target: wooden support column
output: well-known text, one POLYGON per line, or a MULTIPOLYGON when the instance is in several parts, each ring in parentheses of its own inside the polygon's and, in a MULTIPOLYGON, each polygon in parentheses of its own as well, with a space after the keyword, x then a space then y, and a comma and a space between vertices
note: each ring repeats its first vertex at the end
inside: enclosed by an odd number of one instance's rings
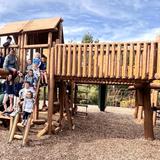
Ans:
POLYGON ((141 121, 143 118, 143 104, 144 106, 143 101, 143 94, 142 94, 140 89, 137 89, 137 98, 138 102, 137 100, 138 105, 137 103, 138 107, 138 111, 137 116, 138 121, 141 121))
MULTIPOLYGON (((22 67, 22 71, 25 72, 26 62, 26 54, 27 50, 25 49, 23 49, 23 60, 22 67)), ((26 44, 27 46, 27 37, 28 39, 27 34, 26 32, 24 35, 24 44, 23 48, 26 44)))
POLYGON ((51 56, 50 58, 51 54, 52 40, 52 32, 49 32, 48 35, 48 51, 47 64, 48 65, 47 68, 47 73, 50 73, 50 66, 51 68, 50 61, 51 56))
POLYGON ((144 135, 145 139, 149 140, 153 140, 154 139, 153 124, 153 118, 151 106, 150 91, 149 85, 147 84, 145 88, 144 87, 142 94, 143 92, 143 96, 144 112, 144 135))
POLYGON ((137 119, 138 117, 138 99, 137 95, 138 97, 137 93, 137 89, 135 92, 135 107, 134 118, 137 119))
POLYGON ((53 101, 54 97, 54 89, 55 85, 54 72, 54 54, 55 44, 54 44, 51 51, 50 60, 50 65, 49 80, 49 92, 48 90, 49 94, 49 98, 48 113, 48 134, 51 134, 52 132, 52 117, 54 105, 54 99, 53 101))
POLYGON ((64 107, 65 103, 64 105, 65 102, 64 101, 65 90, 64 83, 65 82, 61 81, 60 86, 60 91, 59 89, 60 95, 59 93, 60 105, 60 112, 59 110, 60 114, 60 125, 62 120, 63 119, 64 107))

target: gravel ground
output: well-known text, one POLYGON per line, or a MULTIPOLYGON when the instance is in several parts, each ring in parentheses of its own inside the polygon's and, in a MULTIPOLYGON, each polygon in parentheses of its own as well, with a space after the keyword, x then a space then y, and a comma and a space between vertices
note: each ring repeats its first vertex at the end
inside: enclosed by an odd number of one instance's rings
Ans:
POLYGON ((107 107, 107 112, 99 112, 97 106, 89 106, 89 114, 87 118, 78 116, 75 119, 75 123, 76 127, 74 131, 70 131, 67 126, 57 135, 50 136, 45 136, 44 139, 36 140, 31 137, 30 143, 28 147, 21 147, 21 141, 14 140, 11 144, 7 144, 8 135, 8 131, 1 130, 0 133, 1 140, 0 141, 0 160, 23 160, 21 159, 29 160, 89 160, 160 160, 160 124, 154 129, 155 133, 156 140, 152 141, 147 141, 143 139, 143 125, 135 123, 132 115, 133 113, 133 109, 120 108, 112 107, 107 107))

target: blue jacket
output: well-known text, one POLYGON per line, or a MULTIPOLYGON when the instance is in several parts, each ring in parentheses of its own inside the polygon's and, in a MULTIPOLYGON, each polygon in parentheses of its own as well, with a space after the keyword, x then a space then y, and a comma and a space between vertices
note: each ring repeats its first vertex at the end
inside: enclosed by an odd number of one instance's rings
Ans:
POLYGON ((9 82, 5 81, 3 85, 3 90, 5 94, 14 94, 14 84, 11 84, 10 86, 9 82))

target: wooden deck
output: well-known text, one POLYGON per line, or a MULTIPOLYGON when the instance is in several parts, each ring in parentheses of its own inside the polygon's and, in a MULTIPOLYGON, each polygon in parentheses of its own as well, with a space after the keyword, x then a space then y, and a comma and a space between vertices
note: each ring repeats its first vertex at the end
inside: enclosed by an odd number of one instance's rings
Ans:
POLYGON ((142 82, 151 81, 155 79, 155 74, 159 75, 160 69, 158 68, 159 64, 158 65, 159 53, 159 44, 156 42, 140 42, 136 43, 113 43, 91 44, 56 44, 54 52, 54 60, 55 76, 59 79, 72 79, 79 82, 104 83, 132 83, 130 84, 142 82))

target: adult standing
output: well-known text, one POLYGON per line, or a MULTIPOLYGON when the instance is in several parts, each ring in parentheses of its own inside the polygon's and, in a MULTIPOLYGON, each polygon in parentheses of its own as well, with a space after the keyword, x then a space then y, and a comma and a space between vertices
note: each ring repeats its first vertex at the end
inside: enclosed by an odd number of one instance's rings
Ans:
POLYGON ((9 53, 5 58, 3 66, 4 69, 10 72, 15 76, 17 73, 18 67, 18 63, 16 55, 14 50, 12 49, 9 53))

